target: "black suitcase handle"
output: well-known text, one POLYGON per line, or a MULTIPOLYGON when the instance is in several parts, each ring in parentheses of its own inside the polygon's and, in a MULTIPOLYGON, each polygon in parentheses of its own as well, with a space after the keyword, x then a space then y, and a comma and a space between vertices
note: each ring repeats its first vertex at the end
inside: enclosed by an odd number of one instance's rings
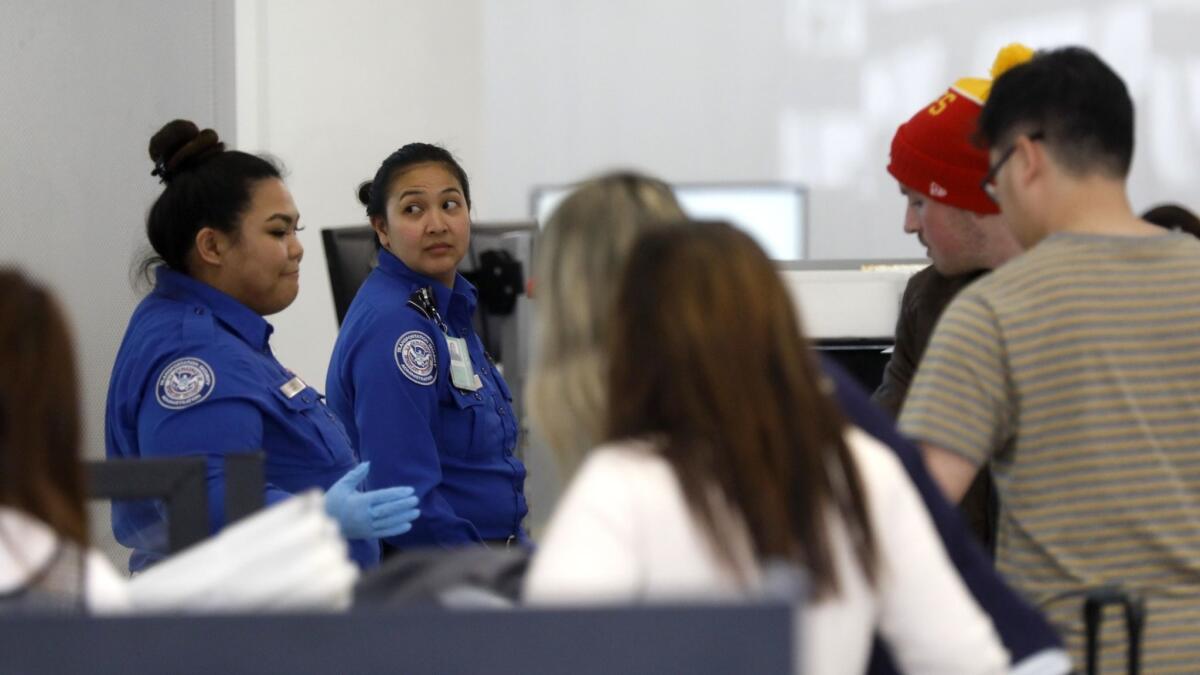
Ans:
POLYGON ((1139 675, 1141 658, 1140 659, 1141 643, 1145 621, 1145 600, 1138 596, 1132 596, 1116 586, 1105 586, 1086 592, 1083 613, 1086 630, 1086 672, 1090 675, 1098 673, 1098 659, 1100 632, 1105 607, 1111 605, 1121 605, 1124 609, 1128 646, 1126 663, 1128 675, 1139 675))

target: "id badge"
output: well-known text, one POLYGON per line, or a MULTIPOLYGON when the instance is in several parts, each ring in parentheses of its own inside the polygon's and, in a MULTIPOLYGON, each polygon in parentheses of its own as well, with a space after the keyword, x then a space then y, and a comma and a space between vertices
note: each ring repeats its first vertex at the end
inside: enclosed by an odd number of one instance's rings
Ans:
POLYGON ((293 376, 290 380, 279 387, 280 390, 286 398, 291 399, 293 398, 306 388, 308 386, 297 376, 293 376))
POLYGON ((448 351, 450 356, 450 366, 451 382, 456 388, 467 391, 476 391, 480 388, 481 384, 475 375, 465 339, 446 335, 448 351))

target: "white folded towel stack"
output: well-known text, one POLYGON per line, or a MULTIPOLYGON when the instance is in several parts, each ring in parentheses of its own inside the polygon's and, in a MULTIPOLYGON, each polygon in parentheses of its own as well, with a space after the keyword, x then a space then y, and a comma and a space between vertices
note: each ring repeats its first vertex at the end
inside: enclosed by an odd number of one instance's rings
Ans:
POLYGON ((191 612, 215 612, 315 610, 340 611, 349 607, 358 573, 336 522, 325 513, 323 493, 313 490, 290 498, 226 528, 216 536, 160 562, 131 580, 130 595, 136 611, 191 612))

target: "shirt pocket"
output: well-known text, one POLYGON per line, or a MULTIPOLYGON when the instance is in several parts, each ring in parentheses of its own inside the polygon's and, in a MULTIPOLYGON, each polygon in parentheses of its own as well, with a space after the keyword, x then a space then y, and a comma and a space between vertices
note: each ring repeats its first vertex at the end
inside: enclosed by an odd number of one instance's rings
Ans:
POLYGON ((292 455, 299 459, 315 459, 324 464, 344 465, 355 461, 354 453, 343 425, 324 403, 319 393, 311 387, 307 387, 289 398, 278 388, 273 388, 271 392, 289 414, 288 423, 292 425, 295 435, 300 437, 307 447, 290 449, 292 455))
POLYGON ((440 416, 439 452, 449 457, 464 460, 470 460, 480 457, 480 441, 485 437, 479 427, 486 416, 485 398, 482 391, 468 392, 449 386, 449 399, 439 403, 440 409, 440 416))
POLYGON ((513 401, 513 397, 504 378, 498 369, 497 370, 494 365, 491 368, 491 376, 504 399, 510 403, 513 401))

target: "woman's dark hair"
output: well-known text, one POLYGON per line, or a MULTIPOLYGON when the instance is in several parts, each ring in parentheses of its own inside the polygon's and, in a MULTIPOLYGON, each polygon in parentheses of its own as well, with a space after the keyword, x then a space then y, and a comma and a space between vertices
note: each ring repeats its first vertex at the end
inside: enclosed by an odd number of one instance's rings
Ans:
POLYGON ((386 158, 377 171, 373 180, 362 183, 358 189, 358 199, 366 208, 368 217, 382 216, 386 218, 386 205, 392 180, 398 174, 418 164, 431 163, 440 163, 459 180, 468 209, 471 203, 470 190, 468 178, 462 167, 449 151, 437 145, 425 143, 410 143, 398 149, 386 158))
POLYGON ((254 183, 264 179, 282 177, 279 167, 267 159, 239 151, 226 151, 216 132, 211 129, 200 130, 192 121, 174 120, 160 129, 149 141, 149 156, 156 166, 151 175, 159 177, 165 188, 149 211, 146 224, 147 237, 155 255, 142 262, 141 273, 148 273, 150 268, 160 263, 176 271, 187 273, 187 257, 194 245, 196 234, 205 226, 236 236, 240 217, 249 207, 254 183))
POLYGON ((1177 204, 1168 203, 1152 207, 1140 216, 1144 220, 1168 230, 1184 232, 1200 239, 1200 218, 1187 208, 1177 204))
POLYGON ((59 305, 47 290, 29 281, 18 271, 0 268, 0 504, 39 519, 64 538, 84 547, 88 544, 83 471, 79 455, 79 435, 80 417, 75 359, 69 329, 59 305))
POLYGON ((610 331, 607 440, 649 438, 674 470, 690 509, 703 526, 720 558, 736 572, 736 532, 728 531, 730 520, 721 513, 727 503, 742 518, 758 561, 782 559, 803 565, 810 575, 814 598, 838 591, 832 532, 827 525, 831 510, 841 517, 867 579, 876 580, 876 547, 860 476, 844 437, 847 426, 839 410, 822 389, 818 366, 798 323, 791 299, 769 258, 749 236, 724 223, 687 223, 646 231, 636 243, 621 278, 610 331))
POLYGON ((1036 53, 1032 59, 1005 72, 995 80, 978 120, 979 140, 990 146, 1003 148, 1015 134, 1041 132, 1047 146, 1063 166, 1079 176, 1099 172, 1118 178, 1128 175, 1134 148, 1134 108, 1127 89, 1119 76, 1093 52, 1080 46, 1036 53))

